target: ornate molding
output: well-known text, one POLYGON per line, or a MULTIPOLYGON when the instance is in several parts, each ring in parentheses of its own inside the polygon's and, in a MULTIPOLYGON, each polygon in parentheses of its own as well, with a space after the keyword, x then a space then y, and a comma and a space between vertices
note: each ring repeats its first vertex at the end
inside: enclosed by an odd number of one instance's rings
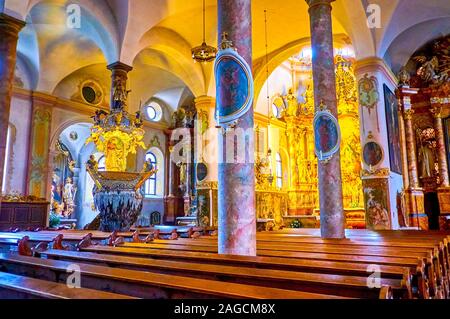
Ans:
POLYGON ((381 169, 363 170, 362 173, 361 177, 362 179, 375 178, 388 178, 390 175, 390 169, 388 168, 379 168, 381 169))
POLYGON ((0 34, 2 34, 2 38, 6 36, 7 35, 16 39, 18 38, 18 35, 20 31, 26 24, 25 22, 10 16, 4 13, 0 13, 0 34))
POLYGON ((406 109, 408 110, 404 110, 404 119, 407 120, 412 120, 413 114, 415 113, 413 109, 406 109))
POLYGON ((440 105, 434 105, 432 104, 430 111, 434 118, 438 118, 436 119, 442 118, 442 106, 440 105))

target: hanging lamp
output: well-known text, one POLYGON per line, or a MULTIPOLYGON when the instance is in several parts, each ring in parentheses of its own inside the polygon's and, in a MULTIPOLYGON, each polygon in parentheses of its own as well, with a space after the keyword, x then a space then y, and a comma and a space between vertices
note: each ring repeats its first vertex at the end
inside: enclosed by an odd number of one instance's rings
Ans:
POLYGON ((217 49, 215 47, 207 45, 206 42, 206 30, 205 32, 206 24, 206 7, 205 0, 203 0, 203 42, 201 45, 196 47, 191 50, 192 54, 192 57, 196 62, 205 63, 213 61, 216 57, 217 53, 217 49))

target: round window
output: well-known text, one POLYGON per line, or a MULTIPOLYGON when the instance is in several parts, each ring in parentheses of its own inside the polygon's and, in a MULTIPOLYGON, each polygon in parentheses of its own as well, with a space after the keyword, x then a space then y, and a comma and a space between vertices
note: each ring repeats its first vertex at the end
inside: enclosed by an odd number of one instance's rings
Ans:
POLYGON ((102 103, 104 97, 103 90, 100 85, 96 82, 91 80, 86 80, 88 81, 83 82, 80 87, 81 87, 80 94, 83 101, 84 102, 92 105, 96 105, 96 106, 102 103))
POLYGON ((152 102, 146 107, 146 111, 148 119, 149 120, 155 122, 160 121, 162 118, 162 110, 161 106, 157 103, 156 102, 152 102))
POLYGON ((84 98, 88 103, 93 104, 96 100, 96 94, 95 90, 91 87, 90 86, 86 86, 82 88, 82 93, 84 98))

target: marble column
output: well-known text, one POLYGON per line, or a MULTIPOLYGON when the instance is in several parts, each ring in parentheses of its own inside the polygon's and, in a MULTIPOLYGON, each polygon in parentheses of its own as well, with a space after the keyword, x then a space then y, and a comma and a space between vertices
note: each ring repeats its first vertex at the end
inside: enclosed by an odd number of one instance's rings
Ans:
MULTIPOLYGON (((245 160, 240 163, 227 163, 225 159, 218 164, 218 228, 219 232, 218 245, 218 253, 223 254, 246 255, 252 256, 256 255, 256 220, 255 197, 254 147, 254 134, 249 134, 246 149, 245 160)), ((252 13, 250 0, 218 0, 218 28, 219 40, 224 32, 228 34, 228 40, 232 41, 233 45, 250 66, 252 66, 252 13)), ((253 132, 254 124, 253 107, 248 112, 242 116, 235 129, 240 129, 253 132)), ((234 145, 226 145, 226 137, 219 133, 219 150, 225 150, 234 145)), ((226 133, 233 134, 233 129, 226 133)))
POLYGON ((173 130, 166 130, 166 136, 168 151, 167 162, 168 174, 167 185, 168 183, 167 195, 165 199, 165 205, 164 224, 170 224, 175 223, 179 210, 182 210, 182 199, 180 199, 178 188, 179 188, 179 180, 177 172, 177 168, 176 163, 173 158, 173 148, 177 141, 171 141, 173 130))
POLYGON ((441 230, 449 230, 450 210, 450 188, 447 156, 442 118, 442 106, 440 98, 431 99, 431 108, 430 110, 434 118, 434 128, 436 135, 439 168, 440 184, 437 190, 440 209, 440 215, 439 222, 441 230))
POLYGON ((449 187, 449 179, 447 159, 444 132, 441 113, 443 107, 439 103, 435 103, 434 104, 432 100, 432 106, 430 110, 433 115, 434 119, 434 128, 436 136, 438 157, 438 161, 440 177, 441 187, 449 187))
POLYGON ((134 68, 119 61, 114 63, 107 66, 107 67, 111 72, 111 76, 112 80, 110 105, 111 109, 118 108, 122 107, 124 110, 128 110, 126 97, 125 100, 117 101, 117 97, 115 97, 117 90, 122 90, 121 94, 125 94, 125 98, 128 94, 127 87, 128 77, 128 73, 134 68))
MULTIPOLYGON (((331 3, 335 0, 307 0, 309 7, 312 49, 313 53, 312 57, 313 77, 314 85, 315 107, 317 112, 322 102, 333 115, 337 118, 337 108, 335 74, 334 55, 332 30, 331 3)), ((345 238, 345 217, 343 207, 342 178, 341 173, 340 152, 338 151, 329 162, 319 162, 318 170, 321 226, 321 234, 323 238, 345 238)))
POLYGON ((208 227, 213 226, 218 216, 217 189, 218 171, 217 173, 218 163, 218 130, 215 126, 215 113, 216 100, 214 97, 206 96, 200 96, 195 99, 195 105, 197 112, 196 137, 195 142, 195 149, 197 153, 195 160, 196 163, 203 163, 207 165, 207 176, 201 181, 198 180, 197 172, 195 172, 196 179, 197 201, 198 212, 197 217, 199 227, 208 227))
POLYGON ((415 137, 412 120, 412 117, 414 113, 414 110, 410 109, 404 110, 405 131, 406 145, 408 152, 407 151, 408 170, 410 185, 413 188, 419 188, 418 170, 417 161, 417 152, 416 148, 415 137))
POLYGON ((24 22, 11 17, 3 13, 0 13, 0 95, 0 175, 0 195, 1 193, 2 186, 4 171, 4 167, 7 139, 7 134, 8 130, 13 83, 16 61, 16 54, 19 31, 25 26, 24 22))
POLYGON ((409 187, 405 190, 406 196, 406 207, 410 226, 425 230, 429 228, 428 223, 428 219, 424 209, 424 196, 423 189, 420 187, 418 175, 417 156, 415 134, 413 126, 412 119, 414 112, 411 105, 411 98, 404 89, 400 101, 402 105, 405 130, 405 137, 407 152, 407 156, 409 180, 409 187))

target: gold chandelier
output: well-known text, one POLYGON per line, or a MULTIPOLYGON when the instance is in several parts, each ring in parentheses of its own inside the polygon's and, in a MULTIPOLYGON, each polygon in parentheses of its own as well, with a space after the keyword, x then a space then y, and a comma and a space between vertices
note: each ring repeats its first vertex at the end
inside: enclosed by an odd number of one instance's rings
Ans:
POLYGON ((206 13, 205 4, 205 0, 203 0, 203 43, 199 46, 196 47, 191 50, 192 54, 192 58, 196 61, 201 63, 205 63, 213 61, 216 57, 217 53, 217 49, 215 47, 207 45, 206 42, 205 27, 206 13))

